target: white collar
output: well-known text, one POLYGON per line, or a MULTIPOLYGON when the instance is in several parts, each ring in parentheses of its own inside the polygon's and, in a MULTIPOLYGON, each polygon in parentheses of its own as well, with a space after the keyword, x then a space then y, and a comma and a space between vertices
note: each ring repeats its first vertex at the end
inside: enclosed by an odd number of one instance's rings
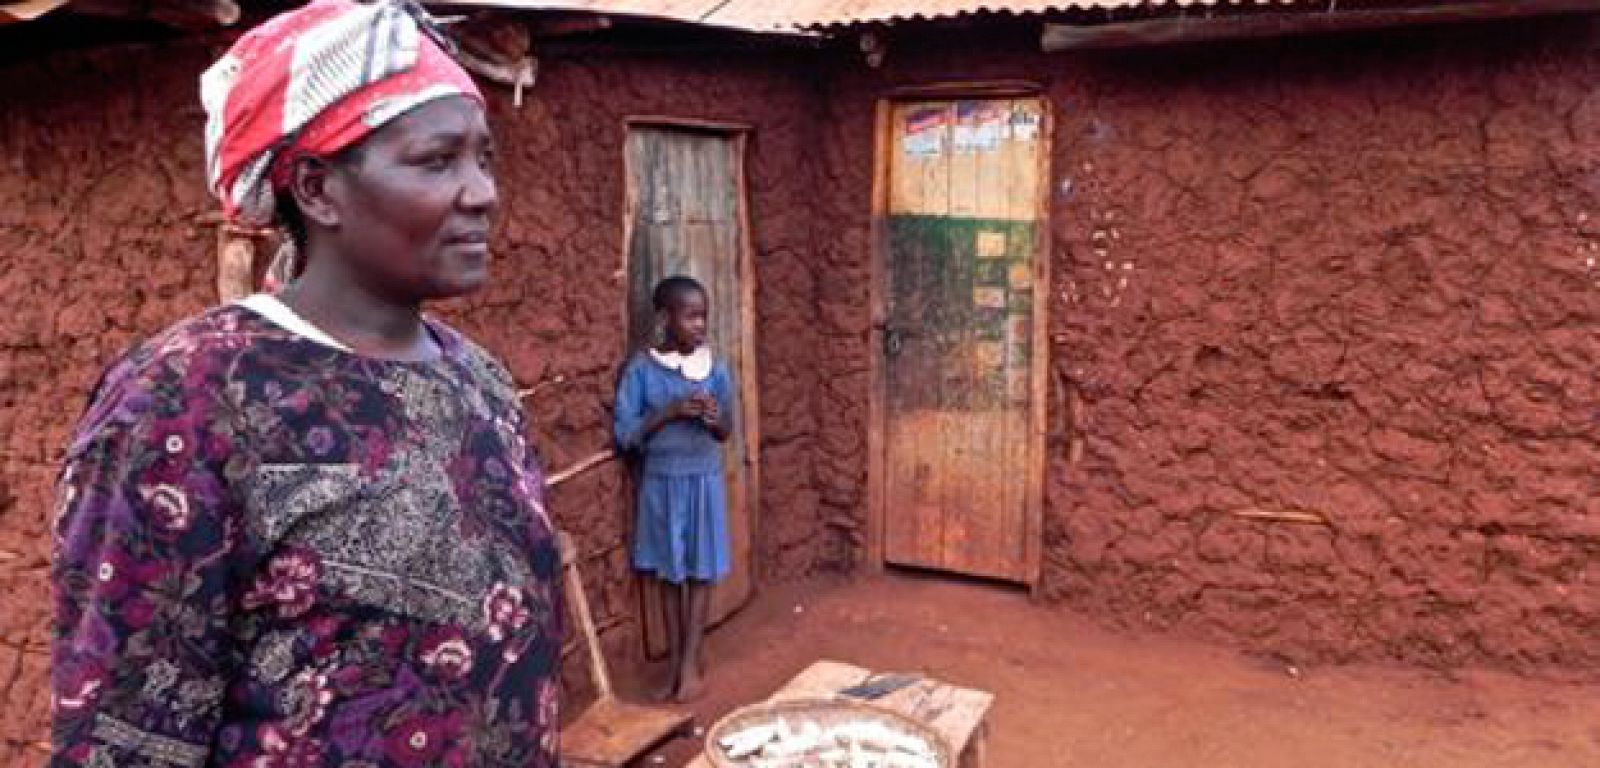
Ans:
POLYGON ((676 352, 662 352, 654 348, 648 350, 653 359, 666 368, 680 372, 686 379, 697 382, 706 380, 712 372, 714 359, 711 350, 708 346, 702 346, 687 355, 676 352))
POLYGON ((275 295, 264 293, 256 293, 234 303, 262 316, 271 322, 290 332, 319 344, 347 352, 351 351, 349 347, 307 321, 275 295))

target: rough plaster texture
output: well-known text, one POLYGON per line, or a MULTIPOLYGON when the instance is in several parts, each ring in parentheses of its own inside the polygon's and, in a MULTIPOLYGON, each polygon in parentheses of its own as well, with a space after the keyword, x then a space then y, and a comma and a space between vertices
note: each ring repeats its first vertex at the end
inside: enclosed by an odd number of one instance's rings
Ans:
MULTIPOLYGON (((1590 371, 1600 353, 1600 89, 1600 31, 1572 22, 1094 56, 1033 56, 1034 36, 999 31, 964 49, 948 40, 894 42, 885 68, 868 72, 856 54, 825 51, 809 66, 775 55, 681 57, 551 56, 521 111, 496 94, 492 117, 505 149, 496 285, 441 312, 504 358, 527 387, 540 450, 556 469, 605 445, 612 372, 622 345, 623 117, 662 114, 746 122, 754 128, 750 167, 765 460, 756 553, 763 582, 860 563, 865 531, 872 104, 886 86, 954 78, 1029 78, 1043 82, 1057 115, 1052 175, 1052 400, 1042 595, 1117 624, 1175 629, 1302 661, 1368 659, 1590 673, 1600 667, 1600 598, 1591 561, 1600 553, 1600 509, 1595 508, 1600 392, 1590 371), (1236 512, 1322 516, 1329 525, 1252 521, 1236 512), (1082 439, 1081 461, 1068 461, 1070 440, 1082 439)), ((0 765, 36 761, 46 719, 47 517, 54 458, 97 371, 124 345, 206 305, 214 287, 211 232, 193 222, 213 205, 203 191, 194 78, 213 52, 198 44, 64 53, 6 66, 0 79, 0 297, 0 765)), ((627 523, 625 478, 606 468, 556 491, 553 509, 585 548, 591 595, 613 656, 637 647, 636 597, 621 544, 627 523)))
MULTIPOLYGON (((1301 661, 1384 659, 1439 666, 1474 664, 1591 675, 1600 670, 1600 508, 1596 504, 1600 390, 1594 375, 1600 339, 1600 25, 1565 18, 1540 23, 1206 48, 1064 56, 1004 54, 1037 44, 1028 34, 891 40, 886 66, 874 73, 853 62, 836 71, 827 126, 830 231, 841 234, 819 249, 837 263, 822 313, 857 332, 865 321, 872 100, 890 86, 949 80, 1025 78, 1042 83, 1056 115, 1051 183, 1053 361, 1042 595, 1125 626, 1173 628, 1301 661), (1327 525, 1251 519, 1240 514, 1324 518, 1327 525), (1072 437, 1082 439, 1082 459, 1070 462, 1072 437)), ((859 380, 865 340, 830 357, 831 412, 854 413, 868 396, 859 380)), ((819 458, 820 486, 856 500, 865 481, 863 450, 854 459, 819 458)), ((866 432, 858 420, 825 423, 821 443, 859 445, 866 432)))

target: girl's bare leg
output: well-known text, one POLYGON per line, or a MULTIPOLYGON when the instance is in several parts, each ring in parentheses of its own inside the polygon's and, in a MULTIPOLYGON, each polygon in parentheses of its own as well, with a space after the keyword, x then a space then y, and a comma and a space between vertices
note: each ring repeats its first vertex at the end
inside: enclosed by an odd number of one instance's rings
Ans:
POLYGON ((669 701, 678 695, 681 674, 684 645, 682 622, 684 611, 683 586, 663 580, 657 580, 655 586, 661 597, 669 649, 668 670, 666 680, 653 694, 657 701, 669 701))
POLYGON ((683 615, 683 653, 680 659, 677 696, 680 701, 689 701, 698 696, 703 690, 701 678, 701 647, 709 617, 710 585, 704 582, 689 580, 684 584, 683 615))

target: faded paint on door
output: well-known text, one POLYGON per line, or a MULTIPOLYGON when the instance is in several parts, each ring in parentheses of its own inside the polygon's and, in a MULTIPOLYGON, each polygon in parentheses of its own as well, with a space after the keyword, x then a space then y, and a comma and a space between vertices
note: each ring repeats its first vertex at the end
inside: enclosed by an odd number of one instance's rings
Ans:
MULTIPOLYGON (((691 275, 707 287, 712 301, 708 335, 717 355, 729 362, 746 403, 753 397, 754 361, 748 358, 750 333, 745 304, 751 299, 749 276, 741 274, 747 240, 743 229, 742 136, 670 127, 632 126, 627 139, 629 336, 630 351, 650 345, 656 320, 650 297, 655 283, 665 277, 681 274, 691 275)), ((741 408, 738 428, 725 447, 732 574, 714 589, 711 610, 713 623, 723 620, 747 602, 752 592, 751 549, 752 516, 756 507, 752 476, 755 424, 748 423, 754 409, 741 408)), ((652 653, 665 649, 658 599, 646 589, 646 641, 652 653)))
POLYGON ((887 561, 1014 581, 1029 581, 1029 537, 1038 537, 1028 513, 1033 500, 1034 422, 1035 278, 1038 263, 1044 115, 1038 99, 972 99, 894 104, 891 108, 886 219, 884 370, 884 552, 887 561))

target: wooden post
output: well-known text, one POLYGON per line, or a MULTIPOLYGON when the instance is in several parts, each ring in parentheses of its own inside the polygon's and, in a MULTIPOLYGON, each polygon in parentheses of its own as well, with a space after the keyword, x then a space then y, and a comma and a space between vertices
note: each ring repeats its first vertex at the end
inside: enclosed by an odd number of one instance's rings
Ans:
POLYGON ((744 442, 744 512, 748 529, 747 552, 753 595, 756 579, 754 557, 761 528, 761 466, 762 444, 760 390, 757 344, 757 277, 755 272, 754 245, 746 164, 750 131, 737 129, 733 132, 737 214, 740 233, 739 254, 736 268, 740 283, 740 373, 743 378, 738 395, 740 411, 737 415, 744 442))
POLYGON ((885 458, 886 444, 888 362, 884 355, 886 325, 889 319, 887 308, 887 219, 890 188, 889 165, 893 147, 893 101, 881 98, 875 106, 870 223, 871 228, 869 258, 869 295, 871 330, 869 334, 869 399, 867 433, 867 507, 865 561, 862 565, 867 572, 879 572, 885 568, 886 548, 887 483, 885 458))
POLYGON ((1041 114, 1037 140, 1035 217, 1037 232, 1033 257, 1033 290, 1030 387, 1032 407, 1030 416, 1024 547, 1024 571, 1029 588, 1037 595, 1041 584, 1044 533, 1043 526, 1047 480, 1051 354, 1049 326, 1052 283, 1053 231, 1051 219, 1054 113, 1052 101, 1046 96, 1039 96, 1038 101, 1041 114))
POLYGON ((219 303, 229 303, 249 296, 254 290, 254 257, 255 251, 253 239, 227 225, 219 225, 216 230, 217 244, 217 286, 219 303))

